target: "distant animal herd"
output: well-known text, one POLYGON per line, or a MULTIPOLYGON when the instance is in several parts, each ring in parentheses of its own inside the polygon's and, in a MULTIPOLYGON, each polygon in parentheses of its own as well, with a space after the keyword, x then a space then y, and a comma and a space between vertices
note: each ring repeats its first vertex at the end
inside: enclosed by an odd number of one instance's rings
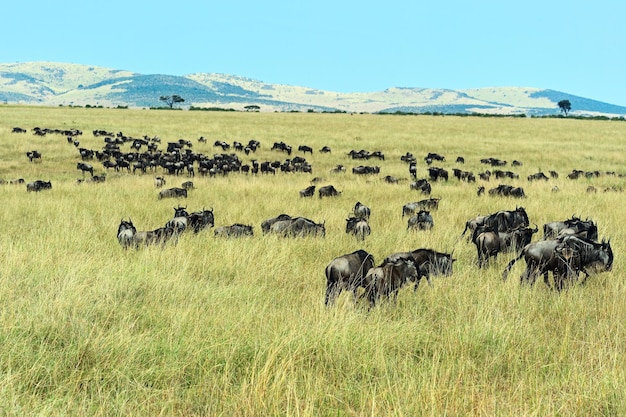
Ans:
MULTIPOLYGON (((187 197, 194 184, 190 179, 196 175, 212 177, 236 174, 253 175, 275 175, 279 173, 313 173, 313 167, 303 156, 315 150, 307 145, 296 146, 301 155, 291 157, 294 147, 284 142, 275 142, 270 150, 287 153, 288 159, 260 161, 253 157, 245 164, 239 157, 253 155, 262 144, 256 140, 228 143, 220 140, 213 143, 223 151, 210 156, 194 151, 192 142, 184 139, 167 143, 166 149, 159 149, 162 141, 157 137, 133 137, 104 130, 92 130, 93 137, 103 137, 103 146, 98 150, 79 146, 83 131, 35 128, 30 130, 36 136, 57 135, 65 136, 68 144, 78 150, 76 168, 82 175, 76 182, 105 183, 108 170, 129 173, 153 174, 158 199, 187 197), (178 187, 165 188, 167 181, 164 174, 189 177, 178 187), (104 173, 95 175, 94 160, 101 165, 104 173)), ((597 226, 594 221, 574 216, 543 225, 543 240, 532 242, 532 236, 540 230, 538 226, 531 227, 525 208, 517 206, 514 210, 496 212, 467 220, 463 233, 476 247, 478 268, 488 267, 490 260, 505 251, 517 254, 502 273, 505 280, 515 263, 523 257, 527 265, 519 281, 532 285, 541 274, 547 286, 559 290, 577 282, 584 282, 591 272, 610 271, 614 262, 610 241, 598 241, 597 226), (549 272, 553 277, 553 285, 548 279, 549 272)), ((365 297, 372 306, 385 297, 395 299, 400 288, 412 281, 416 288, 423 277, 431 284, 431 275, 452 275, 454 258, 451 253, 438 252, 432 249, 419 248, 413 251, 391 253, 377 267, 372 255, 362 249, 335 257, 325 268, 326 281, 325 304, 331 304, 342 290, 352 291, 355 299, 365 297), (364 290, 359 298, 358 289, 364 290)), ((174 210, 174 216, 157 229, 138 231, 131 219, 120 221, 117 232, 118 243, 125 249, 176 242, 180 235, 189 231, 196 233, 212 228, 215 237, 234 238, 254 236, 253 225, 240 223, 215 227, 214 209, 188 212, 186 207, 178 205, 174 210)), ((441 198, 430 197, 434 183, 451 180, 448 169, 432 165, 445 163, 445 156, 430 152, 423 158, 427 175, 419 179, 417 158, 409 152, 399 158, 408 165, 409 189, 424 195, 423 199, 405 204, 402 208, 402 217, 408 217, 407 230, 427 231, 436 227, 431 212, 438 209, 441 198)), ((307 218, 283 213, 261 222, 262 233, 288 237, 326 237, 326 225, 307 218)), ((477 179, 487 183, 492 179, 519 179, 519 174, 502 168, 509 164, 505 160, 490 157, 479 160, 490 168, 476 174, 458 167, 452 168, 452 176, 461 182, 476 183, 477 179)), ((363 242, 372 232, 369 221, 372 209, 357 201, 350 216, 346 220, 346 233, 363 242)), ((332 185, 317 186, 323 179, 315 176, 310 186, 298 191, 300 198, 338 198, 343 193, 332 185)), ((522 187, 500 184, 487 190, 484 185, 477 186, 476 194, 523 199, 527 195, 522 187)), ((7 180, 0 179, 0 183, 25 184, 27 193, 52 189, 51 181, 37 180, 27 182, 22 178, 7 180)), ((345 156, 353 160, 377 160, 382 164, 386 157, 382 151, 352 150, 345 156)), ((609 175, 616 176, 616 172, 584 171, 574 169, 566 177, 571 180, 609 175)), ((359 164, 351 169, 352 175, 380 175, 381 166, 359 164)), ((531 173, 526 181, 546 181, 559 176, 555 171, 531 173)), ((46 158, 38 150, 25 153, 30 163, 40 163, 46 158)), ((343 164, 330 169, 330 174, 345 174, 347 170, 343 164)), ((387 175, 383 179, 386 183, 397 184, 405 179, 387 175)), ((11 132, 25 135, 27 129, 16 127, 11 132)), ((332 153, 329 146, 318 149, 319 154, 332 153)), ((454 162, 459 166, 465 163, 464 157, 458 156, 454 162)), ((523 163, 515 160, 510 165, 519 168, 523 163)), ((619 188, 613 187, 603 191, 623 191, 619 188)), ((197 142, 206 144, 206 138, 201 136, 197 142)), ((587 192, 597 192, 596 187, 590 186, 587 192)))

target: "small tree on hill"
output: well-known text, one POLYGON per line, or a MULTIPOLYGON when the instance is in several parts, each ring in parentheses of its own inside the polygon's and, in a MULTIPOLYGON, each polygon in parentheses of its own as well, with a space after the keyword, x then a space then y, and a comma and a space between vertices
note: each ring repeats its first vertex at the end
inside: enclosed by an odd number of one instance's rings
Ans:
POLYGON ((170 108, 173 108, 174 104, 181 103, 185 101, 181 96, 177 95, 173 95, 171 96, 162 96, 161 95, 160 100, 165 102, 170 108))
POLYGON ((567 116, 568 113, 571 109, 571 104, 569 100, 562 100, 558 102, 558 105, 562 112, 567 116))

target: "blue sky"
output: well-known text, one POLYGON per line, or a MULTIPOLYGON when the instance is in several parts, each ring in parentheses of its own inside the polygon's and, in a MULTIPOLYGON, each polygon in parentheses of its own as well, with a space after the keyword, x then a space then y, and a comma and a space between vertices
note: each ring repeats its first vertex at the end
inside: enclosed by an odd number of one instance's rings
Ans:
POLYGON ((419 87, 456 89, 501 86, 520 86, 552 89, 613 104, 626 105, 626 52, 626 31, 623 27, 626 5, 625 1, 474 1, 382 2, 323 0, 305 2, 264 0, 204 1, 151 1, 115 0, 96 2, 69 0, 61 2, 21 0, 2 5, 3 22, 0 26, 0 63, 50 61, 94 65, 146 74, 183 75, 200 72, 215 72, 254 78, 265 82, 295 85, 340 92, 362 92, 379 91, 391 87, 419 87))

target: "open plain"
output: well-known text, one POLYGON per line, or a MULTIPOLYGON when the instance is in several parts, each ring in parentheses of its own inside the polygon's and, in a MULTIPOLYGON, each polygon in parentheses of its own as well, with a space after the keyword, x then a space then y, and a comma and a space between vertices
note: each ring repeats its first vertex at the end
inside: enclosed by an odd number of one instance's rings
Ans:
POLYGON ((626 293, 623 257, 626 232, 623 213, 626 166, 626 124, 622 121, 436 116, 399 116, 366 114, 258 113, 27 107, 0 105, 0 180, 1 218, 0 317, 0 415, 362 416, 477 415, 626 415, 626 293), (613 268, 559 293, 542 284, 519 286, 524 261, 517 262, 506 282, 501 273, 514 254, 502 254, 486 268, 478 269, 475 246, 460 234, 471 217, 524 206, 533 226, 577 216, 597 223, 599 238, 610 239, 616 261, 613 268), (333 306, 324 306, 325 267, 334 257, 363 248, 379 262, 393 252, 425 248, 455 253, 454 274, 433 279, 433 285, 401 288, 397 302, 383 302, 372 309, 343 292, 333 306), (97 159, 82 161, 78 148, 101 150, 105 142, 94 130, 160 139, 158 149, 165 151, 168 142, 189 141, 193 152, 209 155, 234 152, 243 163, 303 157, 312 165, 312 173, 200 175, 170 175, 159 168, 145 173, 105 168, 97 159), (181 234, 177 242, 123 250, 116 237, 119 220, 130 218, 141 231, 163 227, 180 204, 191 211, 213 208, 216 227, 238 223, 253 225, 254 237, 217 239, 211 229, 181 234), (428 197, 410 189, 409 165, 399 159, 409 151, 417 158, 418 179, 429 176, 424 156, 433 151, 447 158, 432 164, 451 171, 449 180, 432 182, 432 196, 441 198, 431 231, 408 231, 402 205, 428 197), (260 222, 283 213, 310 218, 325 225, 325 237, 285 238, 262 234, 260 222), (520 178, 467 183, 452 176, 453 167, 477 173, 494 168, 479 161, 487 157, 503 159, 520 178), (345 233, 346 220, 357 201, 371 207, 371 234, 362 242, 345 233), (163 175, 171 188, 193 180, 194 186, 185 199, 159 199, 153 178, 163 175), (503 183, 524 187, 526 199, 477 195, 478 185, 489 189, 503 183), (332 185, 342 193, 333 198, 299 197, 315 176, 323 179, 318 185, 332 185), (215 141, 246 143, 258 139, 261 148, 249 154, 214 146, 215 141), (33 127, 83 131, 69 142, 64 134, 33 135, 33 127), (385 159, 353 160, 346 154, 359 149, 384 152, 385 159), (89 163, 105 182, 89 182, 91 175, 76 168, 79 162, 89 163), (27 193, 26 183, 37 180, 50 181, 53 188, 27 193), (355 175, 350 170, 357 165, 378 165, 379 174, 355 175), (527 181, 527 175, 553 170, 560 176, 544 181, 527 181), (291 155, 270 148, 281 141, 294 147, 291 155), (574 169, 595 174, 567 179, 574 169), (312 146, 313 154, 297 152, 298 145, 312 146), (31 162, 25 153, 35 150, 42 155, 31 162), (346 173, 330 173, 338 163, 346 167, 346 173), (399 179, 398 184, 383 181, 388 174, 399 179), (26 133, 12 133, 14 127, 26 128, 26 133), (318 152, 325 145, 331 153, 318 152), (25 183, 9 183, 22 177, 25 183))

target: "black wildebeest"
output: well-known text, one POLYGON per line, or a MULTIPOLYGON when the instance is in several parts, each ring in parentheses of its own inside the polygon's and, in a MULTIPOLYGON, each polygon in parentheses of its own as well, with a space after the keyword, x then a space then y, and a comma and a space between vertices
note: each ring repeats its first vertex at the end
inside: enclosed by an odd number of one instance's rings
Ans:
POLYGON ((418 270, 418 275, 415 281, 414 291, 418 288, 421 278, 426 278, 427 282, 432 286, 431 275, 436 276, 441 275, 448 276, 453 273, 453 263, 457 260, 452 257, 452 253, 449 254, 425 248, 420 248, 409 252, 398 252, 388 256, 382 263, 392 263, 401 258, 413 259, 418 270))
POLYGON ((301 198, 312 197, 315 193, 316 186, 315 185, 311 185, 302 190, 299 191, 299 194, 301 198))
POLYGON ((336 197, 340 195, 341 193, 340 191, 336 190, 334 186, 332 185, 326 185, 328 186, 323 186, 318 189, 318 192, 319 198, 328 197, 336 197))
POLYGON ((346 233, 354 235, 358 240, 363 240, 371 234, 371 229, 368 222, 366 218, 360 217, 349 217, 346 221, 346 233))
POLYGON ((28 192, 39 192, 39 191, 52 188, 51 181, 36 180, 36 181, 31 182, 26 185, 26 188, 28 192))
POLYGON ((395 303, 399 289, 410 280, 416 282, 418 275, 418 270, 413 260, 406 258, 399 258, 393 262, 385 263, 380 266, 371 268, 364 277, 366 292, 371 307, 373 307, 377 302, 383 298, 393 297, 395 303))
POLYGON ((325 268, 326 283, 325 298, 325 305, 332 304, 342 290, 348 290, 353 292, 355 301, 356 301, 358 288, 361 287, 365 288, 364 278, 368 271, 374 267, 374 260, 373 256, 364 250, 360 249, 351 253, 336 257, 325 268))
POLYGON ((186 198, 187 196, 187 190, 183 188, 173 187, 174 188, 165 189, 160 191, 158 195, 158 199, 169 198, 186 198))
POLYGON ((420 210, 418 213, 410 217, 407 223, 407 230, 416 230, 418 231, 423 230, 430 230, 434 227, 434 222, 432 216, 429 211, 424 210, 420 210))
POLYGON ((222 226, 215 229, 214 234, 215 237, 222 237, 229 238, 236 237, 253 236, 253 225, 246 225, 238 223, 228 226, 222 226))

